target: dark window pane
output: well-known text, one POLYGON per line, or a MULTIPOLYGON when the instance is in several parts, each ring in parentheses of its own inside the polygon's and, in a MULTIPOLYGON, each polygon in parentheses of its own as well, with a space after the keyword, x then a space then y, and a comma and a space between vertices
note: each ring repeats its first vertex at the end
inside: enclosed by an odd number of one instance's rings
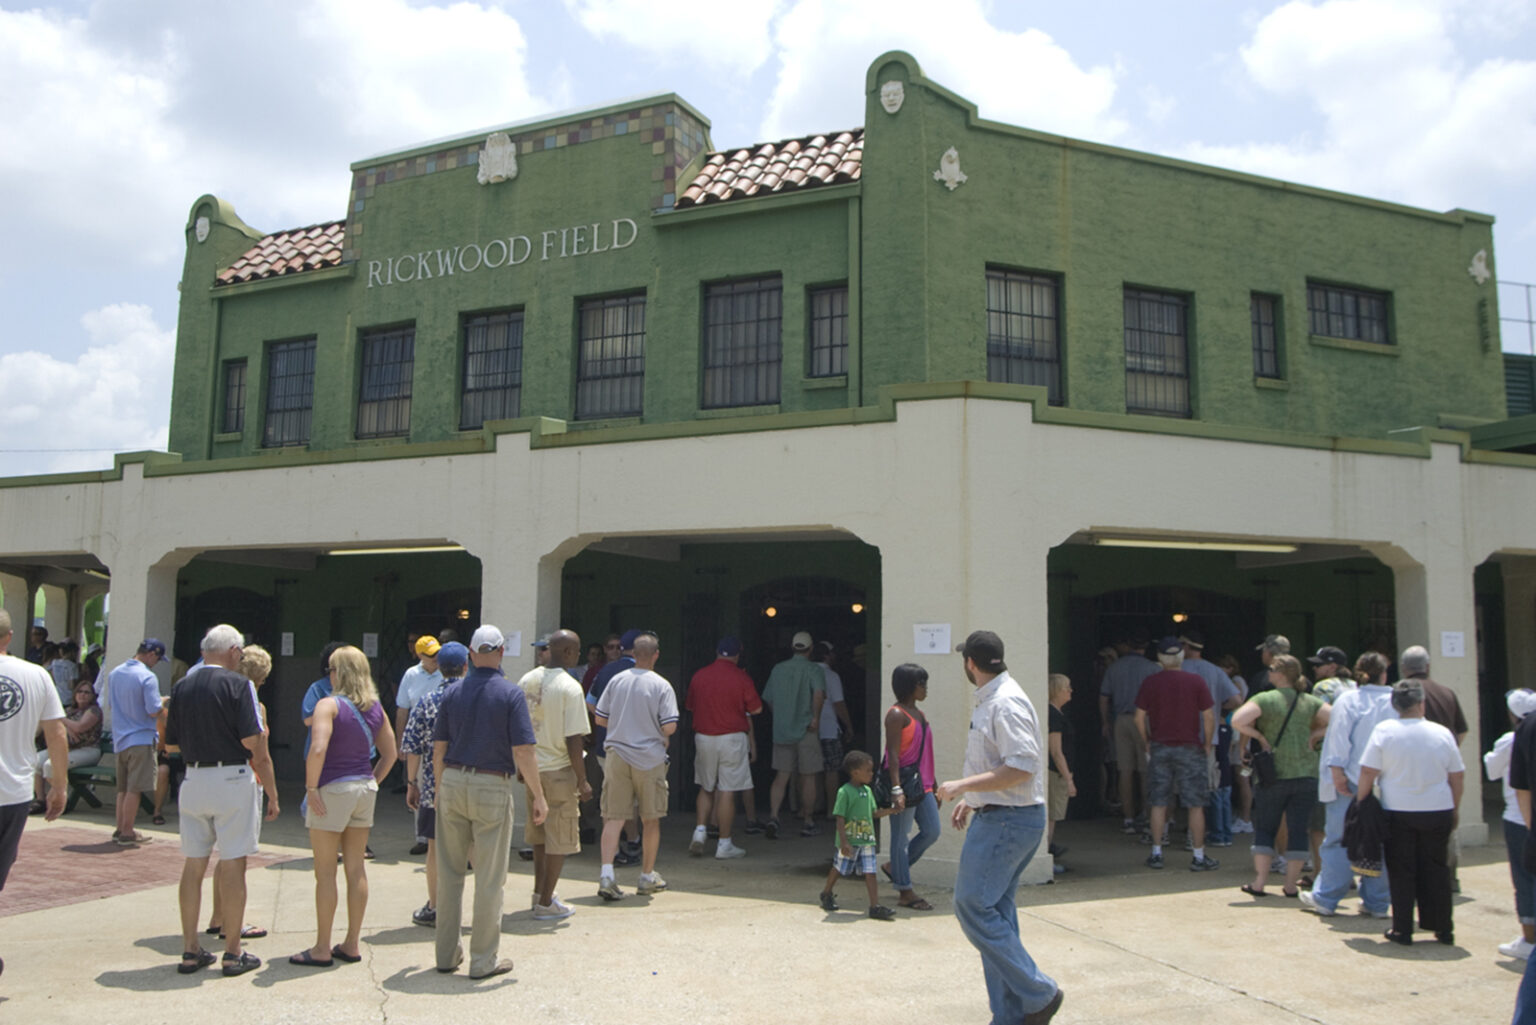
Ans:
POLYGON ((460 429, 478 429, 485 421, 514 418, 519 415, 520 401, 523 319, 522 312, 500 312, 490 314, 465 317, 463 323, 463 383, 460 429))
POLYGON ((1187 297, 1178 294, 1125 289, 1124 316, 1127 411, 1179 417, 1191 416, 1187 335, 1187 297))
POLYGON ((269 346, 267 357, 267 393, 263 445, 269 447, 303 445, 309 442, 313 399, 315 340, 311 339, 279 343, 269 346))
POLYGON ((224 402, 221 429, 223 433, 238 433, 243 431, 246 387, 247 360, 241 359, 228 361, 224 364, 224 402))
POLYGON ((643 408, 645 328, 645 295, 640 294, 584 300, 578 308, 578 350, 576 419, 585 419, 641 415, 643 408))
POLYGON ((1309 282, 1307 291, 1310 333, 1318 335, 1383 344, 1393 344, 1388 327, 1389 307, 1388 293, 1309 282))
POLYGON ((1251 315, 1254 376, 1277 379, 1281 377, 1278 359, 1278 346, 1276 312, 1278 297, 1253 293, 1251 297, 1251 315))
POLYGON ((1037 385, 1047 387, 1051 405, 1062 405, 1059 299, 1059 282, 1052 277, 999 270, 987 270, 987 356, 989 381, 1037 385))
POLYGON ((808 303, 810 320, 809 337, 810 377, 838 376, 847 373, 847 345, 848 291, 846 285, 838 287, 810 290, 808 303))
POLYGON ((361 344, 362 367, 359 392, 356 436, 361 439, 405 435, 409 433, 414 354, 414 327, 364 333, 361 344))
POLYGON ((779 277, 707 285, 705 292, 703 408, 713 408, 773 404, 779 402, 781 371, 781 315, 782 286, 779 277))

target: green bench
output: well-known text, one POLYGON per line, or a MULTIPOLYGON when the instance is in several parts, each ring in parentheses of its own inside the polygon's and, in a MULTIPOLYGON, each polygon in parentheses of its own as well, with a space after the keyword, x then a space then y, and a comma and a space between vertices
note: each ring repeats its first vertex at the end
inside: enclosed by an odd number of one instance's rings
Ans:
MULTIPOLYGON (((117 778, 115 764, 98 763, 94 765, 71 768, 68 772, 69 793, 65 809, 66 814, 71 813, 82 798, 90 808, 101 808, 104 802, 94 792, 94 786, 103 785, 111 787, 115 793, 117 778)), ((114 754, 111 734, 103 733, 100 744, 103 760, 114 754)), ((147 813, 154 813, 153 793, 140 793, 140 807, 147 813)))

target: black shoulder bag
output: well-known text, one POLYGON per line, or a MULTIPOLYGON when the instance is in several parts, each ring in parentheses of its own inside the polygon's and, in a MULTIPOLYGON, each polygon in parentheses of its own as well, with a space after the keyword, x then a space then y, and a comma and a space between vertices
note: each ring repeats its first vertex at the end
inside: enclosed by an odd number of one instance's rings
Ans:
POLYGON ((1250 760, 1253 773, 1259 784, 1263 786, 1271 786, 1278 782, 1278 771, 1274 757, 1273 748, 1278 745, 1298 704, 1302 695, 1298 692, 1292 702, 1281 728, 1269 750, 1260 749, 1252 754, 1250 760))

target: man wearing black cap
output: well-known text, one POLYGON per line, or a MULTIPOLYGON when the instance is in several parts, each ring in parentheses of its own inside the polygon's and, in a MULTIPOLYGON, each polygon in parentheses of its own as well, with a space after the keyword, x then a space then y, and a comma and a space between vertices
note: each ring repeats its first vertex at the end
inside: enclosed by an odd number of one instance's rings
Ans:
POLYGON ((1330 705, 1344 692, 1355 689, 1356 685, 1352 675, 1347 667, 1348 661, 1346 653, 1337 647, 1323 646, 1312 656, 1308 656, 1308 661, 1313 667, 1314 682, 1311 692, 1330 705))
POLYGON ((156 638, 147 638, 139 645, 136 655, 112 671, 108 677, 109 701, 113 715, 112 729, 117 778, 116 822, 113 838, 120 846, 149 842, 150 837, 135 831, 134 825, 142 793, 154 791, 157 767, 155 751, 159 738, 158 722, 166 703, 160 693, 158 680, 151 670, 165 657, 165 645, 156 638))
POLYGON ((975 631, 960 647, 966 676, 976 688, 962 778, 941 783, 936 794, 941 801, 959 798, 951 815, 954 828, 967 828, 954 891, 955 914, 964 933, 981 956, 993 1021, 1045 1025, 1061 1007, 1064 992, 1040 970, 1021 943, 1014 897, 1019 879, 1045 835, 1044 761, 1038 719, 1029 698, 1007 672, 1002 640, 991 631, 975 631))

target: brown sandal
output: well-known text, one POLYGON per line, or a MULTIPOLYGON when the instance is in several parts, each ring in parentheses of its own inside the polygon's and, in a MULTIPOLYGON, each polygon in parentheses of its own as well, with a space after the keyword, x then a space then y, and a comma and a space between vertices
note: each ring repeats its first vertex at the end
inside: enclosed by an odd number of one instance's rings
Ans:
POLYGON ((918 897, 911 901, 902 901, 898 903, 899 907, 907 908, 920 911, 928 911, 933 910, 933 905, 922 897, 918 897))

